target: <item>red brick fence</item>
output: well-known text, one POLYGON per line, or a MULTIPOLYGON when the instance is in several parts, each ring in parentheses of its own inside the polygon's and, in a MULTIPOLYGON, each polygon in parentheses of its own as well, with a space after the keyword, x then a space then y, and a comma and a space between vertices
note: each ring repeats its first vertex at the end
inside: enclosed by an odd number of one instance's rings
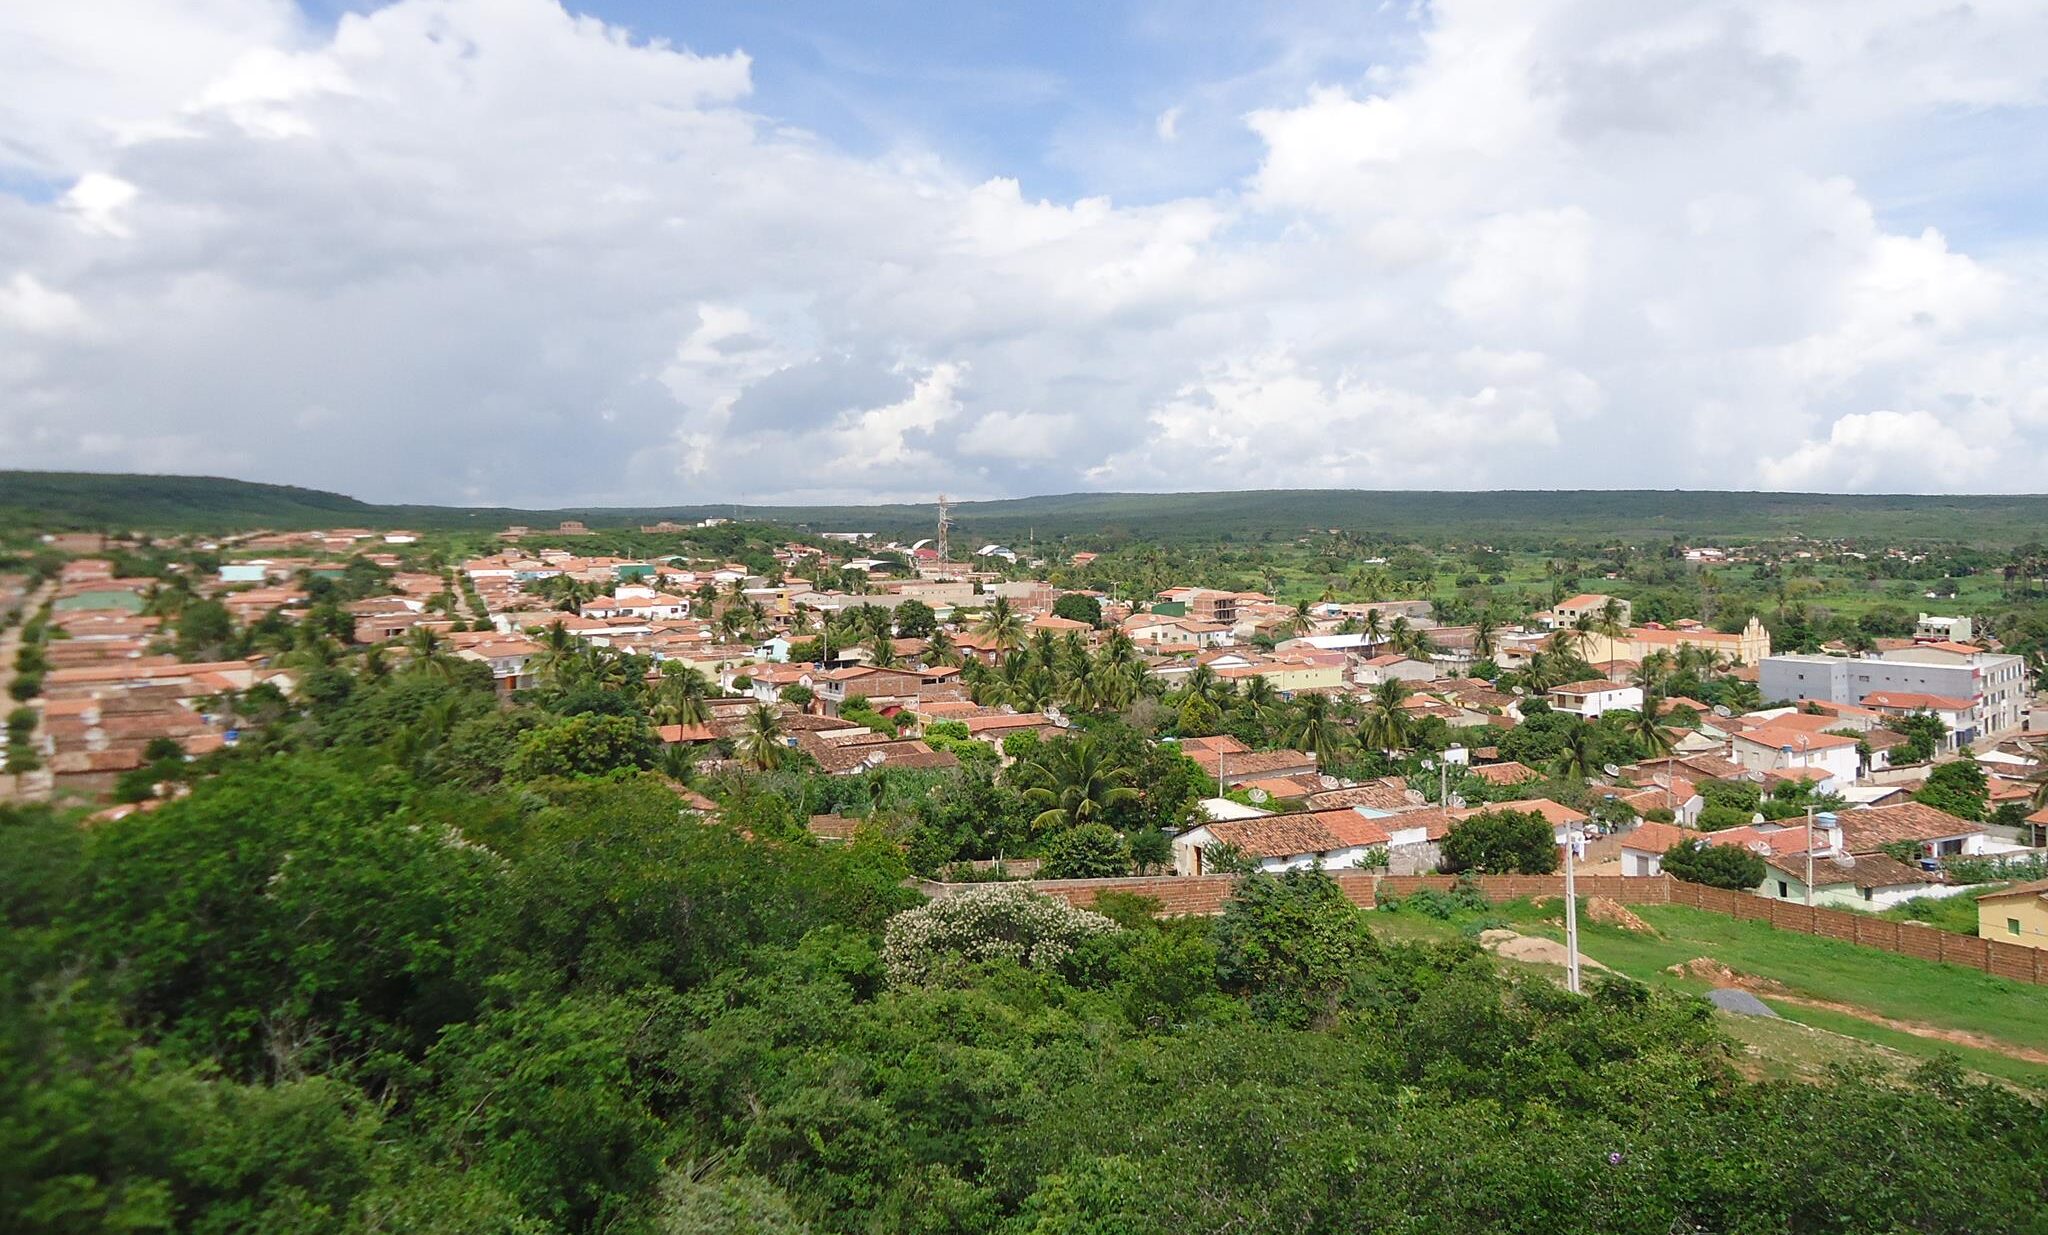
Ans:
MULTIPOLYGON (((2013 980, 2048 985, 2048 950, 1961 935, 1931 927, 1887 920, 1857 911, 1815 907, 1682 882, 1665 875, 1644 877, 1579 875, 1575 885, 1580 896, 1606 898, 1625 904, 1678 904, 1746 920, 1764 921, 1775 928, 1825 937, 1935 962, 1965 966, 2013 980)), ((1032 888, 1085 908, 1105 892, 1127 892, 1156 899, 1168 916, 1219 914, 1235 883, 1233 876, 1151 876, 1101 879, 1029 881, 1032 888)), ((1370 909, 1380 901, 1428 888, 1449 891, 1458 881, 1452 876, 1386 876, 1351 870, 1327 872, 1353 903, 1370 909)), ((1563 876, 1483 876, 1476 881, 1480 891, 1492 903, 1563 894, 1563 876)), ((926 895, 944 896, 975 885, 924 883, 926 895)))

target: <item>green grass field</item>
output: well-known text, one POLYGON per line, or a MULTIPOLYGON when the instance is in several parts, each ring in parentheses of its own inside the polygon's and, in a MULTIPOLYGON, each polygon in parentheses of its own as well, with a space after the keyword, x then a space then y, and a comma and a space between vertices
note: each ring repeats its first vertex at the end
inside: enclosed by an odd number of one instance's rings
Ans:
MULTIPOLYGON (((1657 934, 1643 934, 1581 920, 1581 952, 1618 972, 1647 984, 1704 994, 1709 983, 1667 971, 1696 957, 1708 957, 1738 972, 1773 980, 1799 996, 1855 1007, 1894 1020, 1966 1033, 2033 1051, 2048 1051, 2048 989, 1993 977, 1971 969, 1930 962, 1680 906, 1643 906, 1633 909, 1657 934)), ((1925 1060, 1950 1052, 1975 1071, 2035 1088, 2048 1088, 2048 1066, 1975 1046, 1920 1036, 1843 1013, 1764 997, 1785 1019, 1877 1046, 1908 1059, 1925 1060)), ((1527 934, 1563 939, 1561 905, 1512 902, 1466 920, 1441 922, 1411 914, 1373 914, 1374 929, 1395 938, 1425 939, 1455 936, 1490 918, 1527 934)), ((1750 1042, 1767 1032, 1745 1030, 1736 1035, 1750 1042)), ((1811 1049, 1825 1050, 1824 1039, 1811 1049)))

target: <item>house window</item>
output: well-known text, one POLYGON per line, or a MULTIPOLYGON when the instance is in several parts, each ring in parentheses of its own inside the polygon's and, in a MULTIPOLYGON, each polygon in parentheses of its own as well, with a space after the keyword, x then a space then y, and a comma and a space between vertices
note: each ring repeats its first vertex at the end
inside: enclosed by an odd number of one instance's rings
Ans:
POLYGON ((2006 921, 2006 928, 2009 934, 2018 935, 2021 933, 2021 925, 2019 919, 2015 918, 2008 918, 2006 921))
POLYGON ((1777 883, 1777 894, 1779 899, 1789 899, 1789 892, 1787 882, 1780 879, 1777 883))
POLYGON ((1874 892, 1872 888, 1866 887, 1861 889, 1862 898, 1871 902, 1874 898, 1874 892))

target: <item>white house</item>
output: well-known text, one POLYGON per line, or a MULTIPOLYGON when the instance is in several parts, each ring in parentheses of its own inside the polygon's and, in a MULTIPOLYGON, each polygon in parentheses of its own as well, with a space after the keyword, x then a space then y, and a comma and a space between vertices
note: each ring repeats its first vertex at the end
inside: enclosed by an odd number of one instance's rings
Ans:
POLYGON ((1639 687, 1604 679, 1593 679, 1557 686, 1549 692, 1549 700, 1553 709, 1591 719, 1611 710, 1640 710, 1644 702, 1643 692, 1639 687))
POLYGON ((1857 779, 1859 764, 1856 738, 1768 724, 1731 736, 1730 757, 1747 771, 1755 772, 1811 770, 1821 780, 1823 788, 1849 785, 1857 779))

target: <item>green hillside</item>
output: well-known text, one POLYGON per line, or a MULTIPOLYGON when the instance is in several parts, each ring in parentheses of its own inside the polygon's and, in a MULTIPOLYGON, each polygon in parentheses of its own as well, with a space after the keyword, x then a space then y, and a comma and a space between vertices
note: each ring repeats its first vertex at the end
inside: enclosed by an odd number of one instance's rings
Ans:
MULTIPOLYGON (((1170 541, 1291 537, 1316 528, 1405 537, 1580 538, 1584 540, 1743 537, 1793 534, 2010 543, 2039 538, 2048 521, 2048 496, 1848 495, 1645 490, 1448 492, 1339 490, 1264 490, 1214 493, 1077 493, 956 504, 956 539, 980 542, 1087 537, 1092 543, 1122 539, 1170 541)), ((568 517, 599 527, 731 515, 823 531, 860 530, 895 536, 927 535, 936 515, 933 504, 853 506, 683 506, 534 510, 374 504, 324 491, 211 477, 0 471, 0 528, 210 530, 306 528, 342 524, 430 529, 493 528, 516 522, 548 527, 568 517)))

